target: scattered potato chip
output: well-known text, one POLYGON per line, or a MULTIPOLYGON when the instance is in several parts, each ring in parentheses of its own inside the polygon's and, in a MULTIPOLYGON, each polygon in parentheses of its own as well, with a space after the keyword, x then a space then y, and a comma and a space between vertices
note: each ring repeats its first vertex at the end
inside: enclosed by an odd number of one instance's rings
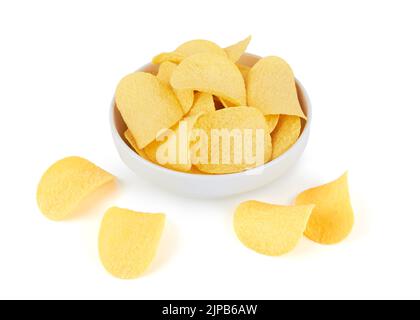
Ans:
POLYGON ((192 138, 193 130, 198 118, 202 115, 199 113, 185 118, 172 130, 167 131, 159 137, 160 141, 156 140, 146 147, 145 151, 149 159, 153 162, 162 166, 176 171, 189 172, 192 167, 192 163, 190 151, 190 147, 192 138))
POLYGON ((272 133, 277 126, 277 125, 279 121, 280 116, 278 115, 269 115, 265 116, 269 130, 270 133, 272 133))
POLYGON ((259 253, 270 256, 279 256, 287 253, 291 251, 295 248, 302 237, 311 214, 314 207, 313 205, 293 206, 283 206, 273 205, 255 201, 250 201, 241 204, 236 211, 234 219, 234 225, 235 231, 240 241, 247 247, 259 253))
POLYGON ((148 268, 152 262, 156 254, 163 231, 165 223, 165 214, 152 214, 140 213, 124 209, 116 208, 111 208, 106 213, 102 222, 99 237, 99 252, 102 263, 107 271, 115 277, 123 279, 134 279, 140 277, 148 268))
POLYGON ((143 149, 139 149, 134 138, 134 137, 130 131, 130 130, 127 129, 124 134, 125 137, 127 141, 132 148, 138 155, 147 160, 148 160, 148 158, 144 150, 143 149))
POLYGON ((354 214, 352 209, 348 187, 347 172, 338 179, 328 184, 307 190, 300 194, 295 201, 297 205, 312 204, 316 206, 306 228, 305 235, 310 239, 318 243, 327 245, 341 242, 351 233, 354 223, 354 214))
MULTIPOLYGON (((194 90, 173 90, 178 99, 180 103, 185 115, 189 112, 193 104, 194 100, 194 90)), ((168 61, 163 63, 160 65, 158 75, 157 74, 158 79, 169 85, 170 85, 170 80, 173 73, 177 66, 176 64, 168 61)))
POLYGON ((215 111, 216 110, 214 100, 212 95, 207 93, 198 93, 195 98, 195 101, 189 113, 189 115, 200 114, 204 114, 215 111))
POLYGON ((48 169, 43 176, 38 186, 37 195, 37 199, 38 205, 42 213, 49 219, 59 221, 65 219, 74 212, 87 197, 103 186, 113 181, 114 177, 108 173, 87 160, 79 157, 68 157, 57 162, 48 169))
POLYGON ((137 72, 128 76, 121 80, 116 91, 116 104, 128 128, 132 133, 139 148, 142 149, 154 141, 157 135, 160 131, 171 127, 177 123, 183 116, 183 112, 182 108, 173 92, 169 86, 158 80, 157 76, 142 72, 137 72))
POLYGON ((219 174, 236 173, 262 165, 271 159, 272 151, 271 138, 269 134, 265 118, 258 109, 249 107, 234 107, 220 110, 206 114, 199 118, 195 127, 199 132, 204 133, 192 146, 192 151, 193 162, 200 171, 213 174, 219 174))
POLYGON ((226 53, 230 60, 236 63, 241 57, 245 52, 252 38, 251 36, 250 36, 245 39, 229 47, 225 48, 226 53))
POLYGON ((188 89, 212 94, 232 103, 237 106, 246 105, 246 95, 245 84, 241 74, 237 66, 226 57, 215 54, 204 53, 202 54, 196 54, 184 59, 172 75, 171 82, 172 87, 176 89, 188 89))
POLYGON ((251 69, 251 68, 245 65, 243 65, 238 63, 236 64, 242 75, 244 79, 245 82, 246 80, 246 79, 251 69))
POLYGON ((297 116, 306 119, 299 102, 293 72, 289 65, 283 59, 276 57, 268 57, 259 61, 255 65, 249 72, 246 80, 247 86, 247 94, 248 104, 261 110, 264 115, 276 114, 297 116))
POLYGON ((283 154, 295 144, 299 137, 301 133, 301 118, 294 116, 283 115, 279 117, 278 123, 274 131, 272 132, 273 154, 272 158, 275 159, 283 154))

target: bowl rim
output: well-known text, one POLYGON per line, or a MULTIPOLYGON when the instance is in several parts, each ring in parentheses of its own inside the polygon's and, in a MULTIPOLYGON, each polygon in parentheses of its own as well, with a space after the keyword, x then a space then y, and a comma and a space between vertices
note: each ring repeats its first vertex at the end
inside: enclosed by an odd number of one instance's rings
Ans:
MULTIPOLYGON (((296 149, 298 145, 304 143, 303 138, 309 133, 312 120, 312 105, 306 89, 296 77, 295 81, 300 90, 306 105, 306 121, 305 126, 295 144, 284 153, 277 158, 268 162, 264 165, 237 173, 220 174, 212 174, 198 173, 194 174, 190 173, 177 171, 166 168, 143 158, 134 151, 124 140, 119 133, 115 124, 115 111, 116 107, 115 100, 115 95, 112 100, 110 111, 110 122, 112 134, 117 143, 129 154, 141 163, 153 170, 157 170, 164 174, 170 174, 174 176, 183 177, 197 178, 209 180, 222 179, 229 177, 235 177, 248 176, 263 172, 268 168, 275 166, 279 163, 296 149)), ((138 69, 140 71, 153 66, 153 64, 149 63, 138 69)), ((245 53, 247 56, 261 59, 261 57, 249 53, 245 53)))

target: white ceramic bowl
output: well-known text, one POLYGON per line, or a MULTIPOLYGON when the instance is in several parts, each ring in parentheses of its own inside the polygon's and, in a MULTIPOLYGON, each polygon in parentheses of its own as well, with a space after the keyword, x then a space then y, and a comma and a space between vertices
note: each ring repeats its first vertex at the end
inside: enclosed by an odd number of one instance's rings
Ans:
MULTIPOLYGON (((164 188, 176 193, 187 196, 203 198, 220 198, 251 191, 266 185, 278 179, 292 167, 299 159, 302 155, 307 145, 309 139, 312 116, 312 111, 309 98, 304 88, 300 82, 296 79, 296 83, 299 99, 303 110, 308 117, 300 137, 293 147, 281 156, 261 167, 240 173, 221 175, 205 175, 189 174, 170 170, 152 163, 138 156, 126 143, 124 138, 124 133, 127 128, 119 112, 115 106, 115 101, 112 102, 110 115, 111 119, 111 130, 116 148, 123 162, 135 173, 142 179, 147 179, 164 188)), ((255 55, 247 54, 241 58, 241 63, 250 66, 252 66, 261 58, 255 55)), ((157 72, 156 67, 149 64, 139 70, 155 73, 157 72)))

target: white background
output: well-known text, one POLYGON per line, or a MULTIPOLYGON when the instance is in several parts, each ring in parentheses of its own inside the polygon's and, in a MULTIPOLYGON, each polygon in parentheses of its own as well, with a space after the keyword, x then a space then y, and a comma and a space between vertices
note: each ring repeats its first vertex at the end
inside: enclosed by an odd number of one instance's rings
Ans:
POLYGON ((142 299, 227 298, 238 299, 347 298, 420 298, 420 245, 419 158, 420 10, 418 1, 215 1, 15 1, 0 3, 1 188, 0 239, 0 298, 127 298, 142 299), (302 161, 281 180, 255 192, 217 201, 190 199, 171 194, 137 177, 124 166, 113 147, 108 122, 109 103, 119 79, 149 61, 155 54, 173 49, 184 41, 199 38, 213 40, 225 47, 251 34, 254 38, 248 51, 262 55, 279 55, 287 60, 309 92, 314 108, 313 128, 310 143, 302 161), (243 247, 233 232, 232 219, 235 207, 242 201, 252 199, 288 205, 297 193, 309 187, 334 179, 349 169, 352 199, 357 221, 352 235, 343 243, 329 247, 318 245, 304 238, 293 253, 279 258, 261 256, 243 247), (166 212, 169 220, 158 256, 147 275, 135 281, 120 281, 108 275, 101 266, 96 248, 99 225, 105 209, 114 205, 146 212, 166 212), (37 209, 35 198, 37 184, 44 170, 55 161, 68 155, 79 155, 87 158, 119 177, 119 191, 85 215, 62 223, 49 222, 37 209))

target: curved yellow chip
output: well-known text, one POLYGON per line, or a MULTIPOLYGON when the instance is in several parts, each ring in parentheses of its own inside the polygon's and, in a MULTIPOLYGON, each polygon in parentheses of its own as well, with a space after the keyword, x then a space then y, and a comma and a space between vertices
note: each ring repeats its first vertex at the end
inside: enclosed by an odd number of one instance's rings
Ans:
POLYGON ((183 110, 171 88, 159 80, 156 76, 142 72, 136 72, 122 79, 117 88, 115 98, 117 107, 121 114, 124 121, 134 137, 138 147, 142 149, 155 140, 158 133, 162 130, 170 128, 178 122, 183 117, 183 110))
MULTIPOLYGON (((185 115, 189 112, 194 102, 194 90, 173 90, 180 103, 185 115)), ((158 74, 157 75, 158 79, 169 85, 170 85, 170 80, 173 73, 177 66, 175 63, 169 62, 165 62, 160 65, 158 74)))
POLYGON ((130 131, 130 130, 127 129, 124 133, 124 136, 129 144, 136 153, 143 158, 147 160, 148 160, 148 158, 144 150, 145 149, 139 149, 134 138, 134 137, 130 131))
POLYGON ((203 53, 208 53, 215 54, 226 57, 227 55, 225 51, 223 49, 213 42, 206 40, 193 40, 185 43, 178 47, 175 51, 177 53, 185 56, 186 57, 196 54, 203 53))
POLYGON ((193 137, 193 129, 198 119, 201 115, 201 113, 188 116, 180 122, 173 130, 169 130, 162 134, 158 139, 162 141, 157 140, 153 142, 145 148, 145 152, 152 162, 153 162, 169 169, 184 172, 189 172, 192 167, 192 162, 190 150, 191 141, 193 137))
POLYGON ((193 40, 185 43, 178 47, 175 51, 166 53, 162 53, 152 59, 153 64, 160 64, 166 62, 172 62, 178 64, 182 62, 186 58, 192 55, 200 53, 209 53, 224 56, 222 57, 227 57, 227 53, 223 49, 213 42, 205 40, 193 40))
POLYGON ((314 207, 313 205, 295 206, 280 206, 254 201, 250 201, 241 204, 236 211, 234 219, 234 225, 235 231, 240 241, 247 247, 259 253, 270 256, 279 256, 288 253, 294 249, 303 235, 308 221, 314 207))
POLYGON ((244 79, 245 82, 246 80, 248 75, 251 69, 251 67, 237 63, 238 64, 236 64, 242 75, 244 79))
POLYGON ((221 97, 219 97, 219 99, 224 108, 235 107, 237 106, 235 104, 230 102, 226 100, 221 97))
MULTIPOLYGON (((236 64, 243 77, 244 81, 246 81, 247 74, 248 74, 251 68, 247 66, 239 64, 236 64)), ((236 106, 235 104, 225 100, 223 98, 219 97, 218 98, 224 108, 232 107, 236 106)))
POLYGON ((237 66, 226 57, 215 54, 204 53, 193 55, 183 60, 173 74, 171 80, 172 87, 176 89, 188 89, 212 94, 232 103, 237 106, 246 105, 246 96, 245 83, 237 66))
POLYGON ((327 245, 339 243, 343 240, 351 233, 354 223, 354 215, 349 195, 347 173, 346 173, 337 180, 325 185, 310 189, 297 196, 295 203, 298 205, 308 204, 310 203, 316 205, 306 229, 305 234, 308 238, 318 243, 327 245))
POLYGON ((163 62, 159 67, 158 73, 157 76, 158 79, 167 84, 169 84, 172 75, 177 66, 178 65, 172 62, 168 61, 167 62, 163 62))
POLYGON ((247 97, 249 105, 260 109, 266 115, 274 114, 287 115, 294 115, 306 119, 299 102, 297 92, 294 75, 292 70, 288 64, 282 59, 278 57, 269 57, 259 60, 249 72, 246 80, 247 86, 247 97))
POLYGON ((156 65, 166 62, 172 62, 178 64, 186 57, 184 55, 176 52, 166 52, 158 55, 153 58, 152 63, 156 65))
POLYGON ((198 93, 195 98, 195 101, 189 113, 189 115, 200 114, 205 114, 211 112, 216 111, 214 100, 212 95, 207 93, 198 93))
POLYGON ((279 122, 280 116, 278 115, 268 115, 266 116, 265 116, 269 130, 270 133, 272 133, 276 128, 279 122))
POLYGON ((249 107, 237 107, 222 109, 214 112, 208 113, 199 118, 195 127, 197 131, 203 133, 198 140, 193 145, 192 150, 193 162, 200 171, 213 174, 224 174, 241 172, 262 165, 271 160, 272 150, 271 140, 265 118, 258 109, 249 107))
POLYGON ((226 52, 230 60, 236 63, 241 57, 245 52, 252 38, 251 36, 250 36, 245 39, 233 45, 226 48, 225 49, 226 52))
POLYGON ((155 257, 164 227, 165 223, 165 214, 154 214, 140 213, 124 209, 116 208, 111 208, 106 212, 101 225, 99 237, 99 252, 102 264, 109 273, 118 278, 125 279, 135 279, 142 275, 148 268, 155 257))
POLYGON ((79 157, 68 157, 57 162, 50 167, 42 177, 38 186, 37 195, 37 199, 38 205, 42 213, 49 219, 59 221, 65 219, 74 212, 87 197, 106 184, 114 180, 113 176, 87 160, 79 157))
POLYGON ((295 116, 281 115, 279 119, 278 123, 275 129, 272 133, 273 154, 272 158, 275 159, 283 154, 291 147, 295 144, 299 137, 301 133, 301 118, 295 116))

